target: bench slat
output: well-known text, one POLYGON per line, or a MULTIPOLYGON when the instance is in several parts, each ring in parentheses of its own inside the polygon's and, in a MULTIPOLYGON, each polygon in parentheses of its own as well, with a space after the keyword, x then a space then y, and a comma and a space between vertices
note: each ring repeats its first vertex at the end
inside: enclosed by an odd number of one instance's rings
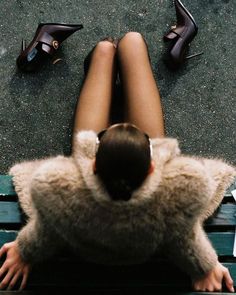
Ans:
POLYGON ((220 205, 216 213, 210 218, 205 223, 208 228, 216 226, 232 226, 236 226, 236 204, 224 204, 220 205))
MULTIPOLYGON (((209 228, 216 226, 236 226, 236 204, 221 204, 216 214, 208 220, 206 222, 206 227, 209 228)), ((0 223, 19 223, 21 222, 20 218, 20 214, 19 207, 17 202, 14 202, 0 201, 0 223)))
POLYGON ((231 192, 232 191, 236 189, 236 178, 235 180, 229 188, 227 189, 226 194, 228 196, 232 195, 231 192))
MULTIPOLYGON (((67 286, 81 288, 79 287, 86 288, 87 290, 103 288, 105 289, 114 288, 136 288, 140 287, 153 288, 166 288, 168 289, 173 288, 177 289, 184 288, 186 292, 188 289, 191 290, 191 285, 190 278, 176 267, 166 262, 156 264, 152 263, 143 264, 138 266, 126 266, 120 267, 95 265, 91 264, 78 263, 78 261, 63 263, 59 261, 51 261, 50 263, 44 264, 36 268, 36 265, 29 282, 29 288, 36 288, 37 284, 43 287, 52 287, 67 286), (69 272, 65 272, 65 269, 69 269, 69 272)), ((229 269, 233 279, 236 280, 236 265, 232 263, 222 263, 229 269)))
POLYGON ((2 196, 6 196, 10 195, 11 196, 15 196, 16 194, 16 193, 13 186, 12 181, 12 176, 8 175, 0 175, 0 195, 2 196))
MULTIPOLYGON (((210 240, 217 252, 219 256, 231 256, 233 255, 234 237, 234 232, 215 232, 211 233, 207 233, 210 240)), ((13 230, 0 230, 0 248, 4 243, 9 242, 15 240, 15 239, 17 235, 17 231, 13 230)))
MULTIPOLYGON (((0 195, 16 195, 13 184, 12 183, 12 176, 8 175, 0 175, 0 195)), ((231 191, 235 189, 236 189, 236 179, 235 181, 227 190, 225 196, 228 197, 232 197, 231 191)))
POLYGON ((219 256, 231 256, 233 255, 234 239, 235 233, 233 232, 213 232, 207 234, 216 251, 219 256))
MULTIPOLYGON (((69 288, 77 288, 100 289, 109 290, 109 288, 143 288, 168 288, 175 288, 186 287, 188 284, 188 279, 186 275, 181 272, 174 266, 165 260, 161 260, 157 263, 153 262, 149 264, 148 263, 143 266, 120 267, 104 266, 95 265, 81 261, 78 259, 65 258, 57 257, 57 258, 36 268, 29 282, 28 289, 34 289, 40 286, 40 288, 55 288, 61 286, 69 288), (70 272, 65 272, 64 269, 70 269, 70 272), (152 270, 156 267, 156 271, 152 270)), ((234 237, 234 233, 209 233, 209 237, 216 248, 217 252, 221 251, 220 255, 232 255, 232 250, 234 237)), ((2 231, 0 233, 0 244, 14 240, 17 234, 17 231, 2 231)), ((225 266, 229 268, 233 278, 236 282, 236 264, 232 263, 224 263, 225 266)), ((189 293, 180 293, 184 295, 189 293)))
MULTIPOLYGON (((236 226, 236 205, 234 204, 222 204, 219 208, 218 212, 212 217, 208 220, 207 219, 206 224, 207 228, 211 228, 215 226, 236 226)), ((10 202, 0 201, 0 223, 20 223, 20 214, 19 207, 17 202, 10 202)))
POLYGON ((17 235, 18 231, 11 230, 7 231, 9 230, 0 230, 0 246, 1 248, 3 244, 6 243, 10 242, 15 240, 17 235))
POLYGON ((10 223, 17 224, 21 223, 21 216, 18 203, 16 202, 8 202, 2 201, 4 202, 0 202, 0 224, 5 224, 10 223))

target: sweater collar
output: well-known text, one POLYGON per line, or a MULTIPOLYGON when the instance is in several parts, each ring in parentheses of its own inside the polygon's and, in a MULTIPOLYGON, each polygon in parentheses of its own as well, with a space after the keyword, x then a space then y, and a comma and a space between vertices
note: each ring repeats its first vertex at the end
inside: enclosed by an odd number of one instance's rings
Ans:
MULTIPOLYGON (((77 134, 77 138, 76 149, 74 154, 75 160, 80 170, 83 180, 85 187, 91 191, 91 195, 98 201, 102 202, 110 202, 112 201, 103 185, 98 176, 95 175, 93 171, 93 162, 95 157, 96 147, 96 133, 92 131, 82 131, 77 134)), ((157 138, 151 140, 153 148, 153 160, 155 164, 155 168, 153 172, 149 175, 147 177, 139 188, 133 192, 132 196, 128 203, 136 202, 141 199, 143 200, 147 200, 151 198, 154 192, 156 192, 159 185, 161 181, 162 175, 163 170, 165 163, 178 154, 179 154, 178 144, 175 139, 163 138, 157 138)), ((119 203, 123 203, 122 201, 119 203)))

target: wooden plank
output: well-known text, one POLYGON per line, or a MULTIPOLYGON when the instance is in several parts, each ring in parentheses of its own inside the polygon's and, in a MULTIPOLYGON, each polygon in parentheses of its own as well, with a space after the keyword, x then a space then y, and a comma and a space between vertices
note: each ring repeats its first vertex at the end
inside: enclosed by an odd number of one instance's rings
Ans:
POLYGON ((225 195, 228 196, 232 196, 231 191, 235 190, 236 188, 236 178, 235 180, 232 184, 227 190, 225 195))
POLYGON ((18 231, 12 231, 4 230, 0 230, 0 246, 1 248, 3 244, 10 242, 15 240, 17 235, 18 231))
POLYGON ((223 263, 223 265, 229 269, 231 275, 234 282, 235 287, 236 285, 236 262, 234 263, 230 262, 232 263, 223 263))
MULTIPOLYGON (((55 288, 60 286, 69 288, 71 287, 78 288, 99 289, 112 290, 108 288, 157 288, 158 291, 160 287, 168 289, 172 287, 185 287, 189 286, 189 280, 187 276, 180 271, 173 265, 165 260, 155 261, 141 265, 133 266, 104 266, 84 262, 75 257, 63 258, 60 256, 35 268, 31 277, 28 288, 55 288), (68 268, 71 272, 67 272, 68 268)), ((214 246, 222 251, 221 255, 227 255, 232 254, 232 250, 234 234, 232 233, 211 233, 209 236, 214 246), (225 246, 225 245, 231 243, 231 245, 225 246)), ((0 233, 0 246, 5 243, 15 239, 17 231, 2 231, 0 233)), ((224 263, 225 266, 229 268, 232 276, 236 283, 236 263, 224 263)), ((192 293, 181 292, 177 294, 190 294, 192 293)), ((231 260, 235 260, 233 256, 231 260)))
POLYGON ((226 227, 224 226, 232 227, 236 226, 236 204, 222 204, 218 209, 214 216, 208 219, 205 223, 208 229, 209 228, 216 226, 221 227, 226 227))
POLYGON ((165 263, 164 264, 150 263, 140 265, 124 266, 112 266, 98 265, 90 263, 85 263, 81 260, 78 262, 75 257, 73 260, 67 261, 66 260, 62 261, 57 260, 55 261, 49 261, 34 268, 34 271, 31 276, 29 282, 29 288, 36 288, 38 285, 46 287, 59 286, 81 287, 90 289, 99 288, 133 287, 142 286, 148 287, 159 286, 168 286, 171 281, 175 286, 179 284, 187 286, 190 280, 180 271, 174 266, 170 268, 170 265, 165 263), (170 272, 173 276, 169 276, 170 272))
POLYGON ((159 294, 176 295, 228 295, 231 293, 227 292, 190 292, 180 291, 164 289, 160 290, 158 287, 155 291, 151 291, 152 293, 147 292, 143 293, 149 295, 155 294, 155 295, 159 294), (160 293, 160 291, 163 291, 163 293, 160 293))
MULTIPOLYGON (((207 233, 210 240, 217 252, 219 256, 232 256, 233 254, 234 236, 234 232, 215 232, 211 233, 207 233)), ((4 243, 9 242, 15 240, 15 239, 17 235, 17 231, 14 231, 0 230, 0 248, 4 243)))
MULTIPOLYGON (((81 287, 90 289, 99 288, 132 288, 137 287, 154 288, 184 288, 187 290, 191 285, 190 280, 188 277, 175 267, 165 264, 149 265, 145 264, 140 266, 133 267, 125 266, 120 268, 99 266, 90 264, 84 265, 83 263, 79 264, 80 263, 72 264, 52 263, 49 265, 42 265, 41 268, 36 268, 29 281, 29 287, 35 287, 38 285, 46 287, 59 286, 81 287), (70 272, 66 271, 70 268, 70 272)), ((235 282, 236 282, 236 265, 225 263, 224 265, 228 267, 235 282)))
MULTIPOLYGON (((236 204, 224 204, 219 207, 219 208, 216 214, 205 222, 206 225, 208 229, 212 229, 216 226, 220 227, 221 226, 225 226, 232 227, 236 226, 236 204)), ((0 201, 0 223, 20 223, 20 214, 19 207, 17 202, 14 202, 0 201)))
MULTIPOLYGON (((236 225, 236 204, 222 204, 219 208, 217 212, 214 216, 207 220, 205 224, 207 229, 210 230, 214 229, 214 227, 218 227, 222 226, 227 227, 230 229, 234 228, 236 225)), ((21 222, 19 206, 17 202, 14 202, 0 201, 0 224, 11 223, 19 223, 21 222)))
POLYGON ((212 233, 208 233, 208 236, 212 244, 216 251, 219 256, 232 256, 233 254, 234 239, 235 233, 233 232, 214 232, 212 233))
POLYGON ((46 288, 37 288, 37 290, 23 291, 0 291, 0 294, 7 295, 44 295, 51 295, 55 294, 60 295, 76 295, 80 294, 85 295, 127 295, 134 294, 141 295, 145 294, 146 295, 155 295, 159 294, 172 295, 228 295, 231 293, 220 292, 222 293, 216 292, 189 292, 172 290, 166 289, 168 288, 162 289, 156 288, 148 289, 146 288, 142 289, 138 288, 126 289, 119 288, 113 289, 93 290, 89 290, 82 288, 72 288, 68 287, 66 288, 52 288, 54 289, 46 288))
POLYGON ((18 203, 16 202, 8 202, 2 201, 4 202, 0 202, 0 224, 17 224, 21 223, 21 216, 18 203))
MULTIPOLYGON (((9 195, 16 195, 13 184, 12 183, 12 176, 8 175, 0 175, 0 195, 4 196, 9 195)), ((226 192, 225 197, 232 197, 231 191, 235 189, 236 189, 236 180, 235 180, 232 185, 228 188, 226 192)))
POLYGON ((12 176, 6 175, 0 175, 0 196, 5 196, 12 195, 10 196, 16 195, 16 193, 13 186, 12 181, 12 176))
MULTIPOLYGON (((166 263, 159 263, 145 264, 134 266, 122 266, 124 267, 105 266, 93 264, 76 263, 77 262, 67 264, 66 262, 62 263, 57 261, 53 262, 44 264, 39 267, 35 268, 30 278, 28 288, 37 288, 38 285, 45 288, 52 287, 66 287, 87 288, 88 290, 95 289, 128 288, 159 288, 157 289, 163 288, 179 290, 180 288, 186 291, 191 289, 191 282, 189 277, 173 265, 166 263)), ((233 279, 236 283, 236 263, 222 263, 229 269, 233 279)))

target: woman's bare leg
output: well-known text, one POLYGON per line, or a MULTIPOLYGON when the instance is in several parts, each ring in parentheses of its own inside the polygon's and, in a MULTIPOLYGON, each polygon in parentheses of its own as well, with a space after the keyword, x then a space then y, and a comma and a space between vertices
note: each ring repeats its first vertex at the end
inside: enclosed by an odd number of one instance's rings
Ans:
POLYGON ((116 49, 114 44, 109 41, 100 41, 96 46, 93 52, 88 72, 78 100, 78 103, 76 108, 73 135, 72 146, 74 146, 75 138, 76 133, 81 130, 93 130, 96 132, 108 127, 109 122, 111 99, 112 101, 112 95, 116 72, 115 57, 116 49))
POLYGON ((153 74, 149 59, 148 50, 145 41, 140 33, 132 32, 128 32, 121 40, 118 45, 117 53, 118 55, 122 83, 126 101, 126 107, 127 121, 134 124, 145 132, 151 137, 163 137, 165 133, 164 130, 164 122, 160 96, 153 74))

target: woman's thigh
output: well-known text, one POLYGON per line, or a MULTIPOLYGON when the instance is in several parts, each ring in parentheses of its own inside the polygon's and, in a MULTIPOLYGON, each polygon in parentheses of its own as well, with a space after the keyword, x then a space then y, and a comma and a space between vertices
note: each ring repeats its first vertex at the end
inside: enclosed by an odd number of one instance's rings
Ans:
POLYGON ((81 130, 93 130, 97 132, 107 127, 109 123, 110 110, 116 70, 115 57, 116 49, 112 43, 108 41, 100 41, 94 49, 91 58, 89 69, 80 94, 79 96, 75 114, 74 129, 74 133, 75 133, 81 130))
POLYGON ((119 62, 119 67, 121 75, 121 79, 126 102, 125 106, 126 108, 126 120, 131 123, 134 124, 145 132, 151 137, 164 137, 164 122, 160 96, 159 91, 154 78, 150 62, 147 46, 141 34, 134 32, 130 32, 123 37, 119 43, 117 51, 119 62))

